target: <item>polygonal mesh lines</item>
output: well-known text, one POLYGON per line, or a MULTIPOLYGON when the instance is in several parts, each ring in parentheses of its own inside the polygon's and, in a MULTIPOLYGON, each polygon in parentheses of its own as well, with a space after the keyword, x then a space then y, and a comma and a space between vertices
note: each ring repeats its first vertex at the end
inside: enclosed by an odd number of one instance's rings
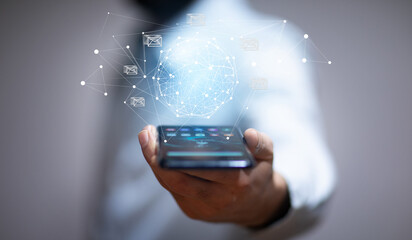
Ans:
POLYGON ((152 78, 154 82, 156 90, 156 97, 163 103, 169 106, 171 110, 175 113, 177 117, 192 117, 209 118, 224 104, 232 99, 235 87, 238 83, 235 65, 235 58, 226 54, 217 43, 216 39, 201 39, 200 37, 186 38, 178 37, 176 42, 168 49, 160 51, 159 61, 152 78))

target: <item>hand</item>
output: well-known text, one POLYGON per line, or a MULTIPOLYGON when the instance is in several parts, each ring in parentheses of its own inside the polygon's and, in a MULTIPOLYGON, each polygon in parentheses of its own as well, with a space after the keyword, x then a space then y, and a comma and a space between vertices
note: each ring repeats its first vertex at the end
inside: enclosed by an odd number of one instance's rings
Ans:
POLYGON ((156 160, 157 147, 156 138, 157 134, 155 126, 148 125, 139 134, 139 140, 144 156, 160 184, 172 194, 182 211, 190 218, 212 222, 230 222, 250 227, 262 226, 284 212, 285 204, 289 204, 286 182, 281 175, 275 172, 272 167, 273 159, 273 143, 268 136, 253 129, 246 130, 244 134, 248 147, 257 161, 257 165, 251 169, 221 170, 168 170, 160 168, 156 160))

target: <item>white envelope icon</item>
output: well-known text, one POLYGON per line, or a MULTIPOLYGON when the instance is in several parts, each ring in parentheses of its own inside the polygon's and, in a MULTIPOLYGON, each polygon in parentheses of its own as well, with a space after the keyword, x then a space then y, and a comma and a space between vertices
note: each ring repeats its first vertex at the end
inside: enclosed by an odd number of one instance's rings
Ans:
POLYGON ((187 24, 189 25, 193 25, 200 26, 205 25, 205 15, 203 14, 195 13, 197 14, 191 13, 189 14, 187 14, 187 24))
POLYGON ((267 90, 268 88, 268 80, 264 78, 254 78, 253 80, 252 78, 251 84, 252 85, 250 85, 252 89, 257 90, 267 90))
POLYGON ((257 39, 253 38, 244 38, 242 39, 241 40, 241 48, 246 51, 257 51, 259 48, 259 41, 257 39))
POLYGON ((130 97, 129 102, 129 104, 133 107, 145 107, 145 98, 143 97, 130 97))
POLYGON ((124 65, 123 68, 123 72, 127 75, 137 75, 138 73, 138 69, 136 65, 124 65))
POLYGON ((160 35, 143 35, 144 37, 144 44, 148 47, 162 47, 162 36, 160 35))

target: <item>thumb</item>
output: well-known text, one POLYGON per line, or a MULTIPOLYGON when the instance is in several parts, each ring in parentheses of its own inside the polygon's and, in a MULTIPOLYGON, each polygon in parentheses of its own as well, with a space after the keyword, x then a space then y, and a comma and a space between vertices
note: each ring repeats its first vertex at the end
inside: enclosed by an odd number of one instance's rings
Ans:
POLYGON ((138 135, 139 140, 142 151, 143 154, 146 160, 151 166, 156 163, 156 157, 155 159, 157 149, 156 148, 156 134, 157 136, 156 128, 152 125, 147 125, 138 135))
POLYGON ((254 129, 247 129, 244 133, 244 137, 246 141, 247 145, 249 149, 257 160, 269 161, 272 162, 273 160, 273 143, 269 136, 254 129))

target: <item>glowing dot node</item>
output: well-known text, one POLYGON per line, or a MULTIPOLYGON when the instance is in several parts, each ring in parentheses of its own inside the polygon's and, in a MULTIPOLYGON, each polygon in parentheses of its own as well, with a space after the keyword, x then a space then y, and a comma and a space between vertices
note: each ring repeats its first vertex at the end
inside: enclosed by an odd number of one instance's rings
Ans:
POLYGON ((128 49, 130 49, 130 46, 128 45, 125 47, 128 49))
POLYGON ((287 23, 287 20, 283 20, 283 23, 287 23))
POLYGON ((99 68, 102 69, 103 67, 103 65, 99 65, 99 68))
POLYGON ((109 94, 106 92, 104 92, 104 96, 107 96, 109 94))
POLYGON ((167 143, 167 140, 164 140, 164 143, 167 143))
POLYGON ((309 35, 308 34, 304 34, 304 39, 308 39, 309 37, 309 35))
POLYGON ((107 12, 107 14, 110 14, 110 12, 107 12))
POLYGON ((136 85, 131 86, 135 89, 136 87, 136 85))
POLYGON ((329 66, 331 63, 332 65, 332 61, 328 61, 329 66))
POLYGON ((227 140, 229 140, 229 137, 226 137, 227 140))
POLYGON ((143 78, 147 78, 147 76, 145 75, 143 75, 143 78))
POLYGON ((251 66, 255 67, 257 65, 256 62, 252 62, 251 65, 251 66))
POLYGON ((302 63, 306 63, 307 61, 307 59, 306 58, 302 58, 302 63))
POLYGON ((81 86, 83 86, 87 83, 84 81, 82 81, 80 82, 81 86))
POLYGON ((96 49, 93 51, 95 55, 99 54, 99 50, 97 49, 96 49))
POLYGON ((122 102, 125 104, 126 104, 126 101, 122 102))

